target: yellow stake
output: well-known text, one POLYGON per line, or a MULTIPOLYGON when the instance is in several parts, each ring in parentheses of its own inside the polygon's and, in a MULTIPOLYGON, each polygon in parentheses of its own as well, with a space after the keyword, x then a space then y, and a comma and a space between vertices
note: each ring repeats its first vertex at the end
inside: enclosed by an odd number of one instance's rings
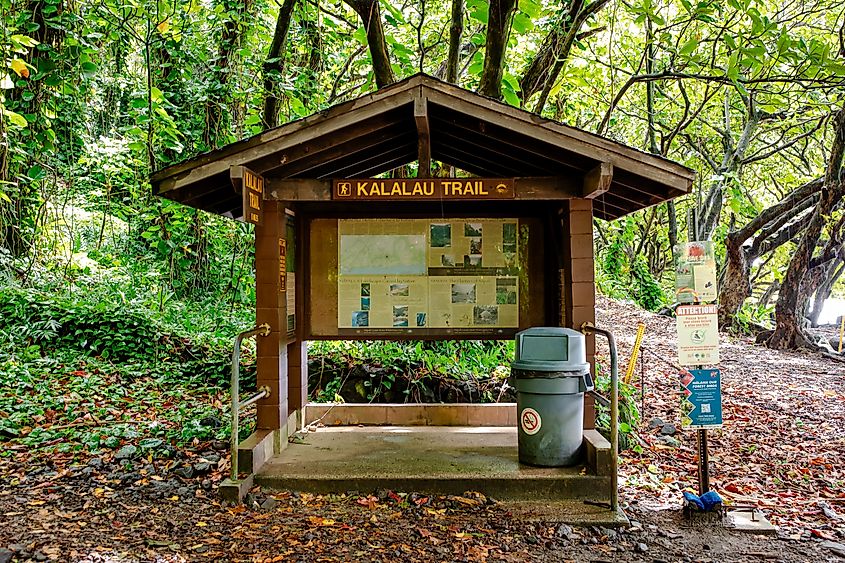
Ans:
POLYGON ((843 347, 843 336, 845 336, 845 313, 843 313, 842 317, 841 315, 840 338, 838 350, 839 353, 842 353, 843 347))
POLYGON ((645 325, 641 323, 638 326, 637 333, 631 356, 624 379, 624 384, 629 384, 633 376, 639 351, 645 330, 645 325))

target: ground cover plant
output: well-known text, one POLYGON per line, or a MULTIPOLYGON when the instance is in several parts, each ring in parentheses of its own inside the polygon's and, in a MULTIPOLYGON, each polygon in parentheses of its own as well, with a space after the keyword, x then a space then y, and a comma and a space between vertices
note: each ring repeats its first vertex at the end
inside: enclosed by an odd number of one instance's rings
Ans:
MULTIPOLYGON (((336 495, 311 495, 296 492, 253 490, 242 507, 222 506, 214 490, 229 468, 225 425, 218 424, 225 415, 226 395, 206 386, 129 373, 107 361, 76 355, 59 361, 3 357, 4 377, 0 411, 26 414, 25 425, 0 432, 0 511, 9 519, 0 530, 0 556, 61 561, 207 561, 337 560, 582 561, 681 561, 832 560, 845 539, 841 427, 845 420, 845 391, 834 359, 768 351, 747 338, 730 339, 725 346, 725 429, 711 433, 713 487, 730 503, 758 505, 779 528, 777 537, 748 536, 719 528, 690 527, 680 516, 680 490, 695 486, 694 433, 681 429, 673 342, 669 337, 673 320, 645 313, 629 304, 600 300, 598 323, 615 322, 623 359, 629 355, 637 323, 647 324, 647 338, 631 389, 644 418, 630 430, 629 439, 641 447, 623 452, 620 469, 622 503, 634 526, 627 530, 570 527, 547 516, 532 521, 509 505, 469 492, 461 496, 434 496, 412 491, 346 491, 336 495)), ((599 346, 599 361, 607 361, 606 352, 599 346)))

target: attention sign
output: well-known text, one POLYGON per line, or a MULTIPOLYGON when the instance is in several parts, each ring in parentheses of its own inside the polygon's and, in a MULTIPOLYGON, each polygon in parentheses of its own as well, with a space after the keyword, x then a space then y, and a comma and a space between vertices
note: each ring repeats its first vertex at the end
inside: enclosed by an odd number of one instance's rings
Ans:
POLYGON ((678 363, 682 366, 708 365, 719 364, 718 305, 681 305, 676 310, 678 345, 678 363))
POLYGON ((462 178, 408 179, 369 179, 346 179, 333 181, 333 200, 441 200, 445 199, 460 200, 511 199, 515 196, 514 179, 462 178))

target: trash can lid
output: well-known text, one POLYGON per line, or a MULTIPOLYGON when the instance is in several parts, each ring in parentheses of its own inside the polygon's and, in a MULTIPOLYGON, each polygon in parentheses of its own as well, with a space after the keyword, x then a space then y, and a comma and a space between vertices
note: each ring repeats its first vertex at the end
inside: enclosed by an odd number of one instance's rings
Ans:
POLYGON ((558 327, 532 327, 516 334, 515 359, 511 367, 515 370, 522 370, 546 372, 560 372, 564 371, 579 372, 589 368, 586 358, 586 352, 584 334, 568 328, 558 327))

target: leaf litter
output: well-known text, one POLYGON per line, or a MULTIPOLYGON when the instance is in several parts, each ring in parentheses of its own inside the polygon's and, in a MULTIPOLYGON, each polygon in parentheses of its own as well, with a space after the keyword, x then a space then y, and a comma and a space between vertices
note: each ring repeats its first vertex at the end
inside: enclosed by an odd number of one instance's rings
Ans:
MULTIPOLYGON (((680 426, 673 320, 646 313, 626 304, 600 299, 597 324, 615 327, 624 369, 638 321, 649 326, 635 382, 644 381, 642 425, 636 430, 643 452, 626 451, 620 460, 621 498, 633 525, 628 530, 570 526, 556 522, 528 522, 478 492, 443 496, 397 491, 365 491, 328 495, 254 489, 243 506, 226 506, 217 499, 216 488, 228 469, 226 443, 211 436, 173 440, 177 427, 164 414, 184 404, 225 405, 224 398, 210 396, 206 390, 176 389, 152 408, 132 394, 99 393, 95 407, 61 416, 44 411, 43 418, 3 444, 8 454, 0 459, 0 561, 161 562, 214 561, 693 561, 828 560, 835 555, 821 541, 837 545, 845 540, 845 500, 843 482, 843 424, 845 420, 845 380, 840 365, 819 356, 769 351, 745 339, 723 336, 722 357, 725 428, 711 433, 712 485, 729 502, 758 505, 781 530, 777 538, 750 536, 715 527, 691 529, 680 515, 680 489, 696 486, 695 434, 681 430, 678 448, 658 442, 658 430, 647 427, 653 417, 680 426), (98 429, 100 414, 122 422, 157 421, 168 431, 151 436, 145 423, 136 435, 121 435, 109 451, 73 443, 74 433, 46 433, 41 443, 32 436, 57 425, 83 423, 98 429)), ((66 400, 84 405, 85 395, 73 390, 66 400)), ((51 396, 60 400, 65 390, 59 384, 51 396)), ((599 344, 599 362, 608 360, 599 344)))

